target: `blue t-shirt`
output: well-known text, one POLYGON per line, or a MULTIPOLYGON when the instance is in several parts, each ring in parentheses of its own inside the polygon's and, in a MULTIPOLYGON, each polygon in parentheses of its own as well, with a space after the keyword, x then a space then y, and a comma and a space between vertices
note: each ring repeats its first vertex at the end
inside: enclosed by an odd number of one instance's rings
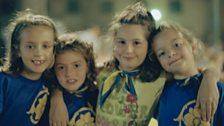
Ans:
MULTIPOLYGON (((202 74, 198 74, 194 76, 187 79, 184 79, 180 80, 174 79, 168 82, 166 82, 163 92, 160 98, 159 109, 159 113, 158 120, 159 126, 176 126, 195 125, 202 124, 199 126, 203 126, 207 122, 202 121, 200 115, 200 109, 194 107, 196 102, 197 95, 201 80, 202 80, 202 74)), ((220 95, 218 107, 214 117, 213 125, 216 126, 224 126, 224 84, 220 82, 218 82, 218 86, 219 94, 220 95)))
POLYGON ((95 92, 90 92, 86 90, 87 91, 80 92, 82 93, 74 94, 68 93, 67 91, 63 91, 63 95, 64 99, 69 115, 69 124, 71 125, 80 126, 84 126, 82 125, 87 124, 90 126, 92 125, 93 126, 95 122, 95 109, 97 101, 98 91, 98 90, 93 91, 95 92))
MULTIPOLYGON (((49 98, 49 93, 48 86, 44 81, 40 80, 30 80, 20 75, 16 76, 9 75, 4 73, 0 73, 0 126, 34 126, 38 125, 41 118, 44 112, 46 104, 49 98)), ((45 121, 41 120, 41 125, 46 125, 48 124, 48 120, 45 121)))

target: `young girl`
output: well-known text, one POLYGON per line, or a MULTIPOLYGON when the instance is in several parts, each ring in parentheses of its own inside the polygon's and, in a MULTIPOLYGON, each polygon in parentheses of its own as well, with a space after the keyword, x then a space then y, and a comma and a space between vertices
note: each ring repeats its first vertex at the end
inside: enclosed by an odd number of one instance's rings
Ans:
POLYGON ((80 41, 74 34, 66 34, 59 37, 59 43, 56 47, 56 54, 55 58, 54 71, 56 75, 59 85, 63 91, 63 96, 69 115, 69 125, 72 126, 76 125, 77 126, 84 126, 86 125, 90 126, 94 126, 95 118, 96 103, 98 94, 98 90, 95 85, 96 77, 95 65, 92 46, 85 42, 80 41))
MULTIPOLYGON (((137 3, 128 7, 114 18, 110 30, 112 33, 111 37, 114 44, 114 50, 115 60, 111 66, 111 69, 104 71, 100 72, 99 78, 102 82, 102 84, 99 80, 99 87, 100 93, 99 93, 96 116, 97 120, 96 121, 96 126, 120 126, 135 125, 146 126, 152 117, 155 112, 159 98, 163 88, 165 82, 165 78, 161 77, 157 79, 160 75, 159 68, 158 64, 150 61, 149 56, 148 39, 151 32, 155 27, 155 22, 152 16, 148 10, 141 3, 137 3)), ((212 91, 210 92, 215 92, 216 86, 213 85, 219 79, 214 77, 211 79, 206 79, 202 85, 206 87, 206 89, 202 89, 203 97, 208 94, 207 87, 210 86, 212 91), (208 82, 213 82, 209 85, 208 82), (205 92, 207 94, 203 94, 205 92)), ((58 118, 54 116, 51 121, 60 122, 64 122, 58 118)), ((211 78, 209 73, 204 75, 208 78, 211 78)), ((214 95, 209 94, 206 98, 210 98, 214 95)), ((203 112, 207 110, 212 110, 204 107, 203 112)), ((214 103, 213 101, 205 104, 209 105, 214 103)), ((60 104, 61 100, 58 100, 57 103, 60 104)), ((214 96, 217 98, 217 95, 214 96)))
POLYGON ((9 25, 9 41, 11 44, 9 49, 9 53, 7 59, 7 63, 3 65, 2 71, 0 74, 0 126, 23 126, 46 125, 48 124, 48 120, 42 123, 39 122, 42 116, 45 109, 46 102, 48 101, 49 91, 48 86, 42 78, 43 72, 52 64, 54 53, 54 44, 56 40, 57 35, 56 31, 55 26, 52 20, 45 16, 39 15, 35 15, 27 11, 23 11, 25 12, 18 13, 9 25))
MULTIPOLYGON (((200 108, 195 107, 196 102, 197 94, 200 84, 203 75, 198 71, 197 63, 198 57, 200 46, 199 41, 195 38, 185 29, 177 25, 173 24, 165 24, 160 26, 153 34, 152 43, 152 48, 158 60, 165 71, 173 75, 172 79, 166 82, 163 92, 160 98, 159 111, 158 121, 160 126, 184 126, 182 125, 191 126, 199 125, 202 126, 209 126, 209 123, 201 119, 200 108)), ((218 81, 218 87, 220 96, 217 110, 213 119, 215 119, 211 121, 211 125, 218 126, 224 126, 224 121, 223 123, 224 115, 224 84, 218 81)))

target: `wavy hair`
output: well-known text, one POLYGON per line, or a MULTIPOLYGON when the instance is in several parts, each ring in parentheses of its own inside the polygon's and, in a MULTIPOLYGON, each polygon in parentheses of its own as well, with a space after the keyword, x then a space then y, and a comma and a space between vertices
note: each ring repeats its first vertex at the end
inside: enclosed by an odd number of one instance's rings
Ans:
POLYGON ((96 84, 95 86, 96 81, 96 77, 97 73, 96 72, 94 56, 93 51, 93 46, 84 41, 80 40, 76 34, 72 33, 66 33, 68 34, 61 35, 58 40, 59 40, 58 44, 56 46, 56 54, 54 55, 60 54, 64 52, 69 50, 81 53, 81 54, 84 58, 87 64, 88 70, 86 78, 84 83, 84 87, 86 85, 91 90, 97 89, 96 88, 96 84))

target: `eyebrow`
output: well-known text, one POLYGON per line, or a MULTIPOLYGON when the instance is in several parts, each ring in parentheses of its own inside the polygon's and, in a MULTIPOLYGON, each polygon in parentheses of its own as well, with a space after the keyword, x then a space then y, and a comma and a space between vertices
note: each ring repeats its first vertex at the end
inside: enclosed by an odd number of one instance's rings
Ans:
MULTIPOLYGON (((119 37, 118 37, 115 39, 122 40, 126 40, 126 39, 119 37)), ((134 38, 133 40, 137 40, 141 41, 143 39, 138 38, 134 38)))
MULTIPOLYGON (((71 64, 78 63, 82 63, 82 61, 80 60, 76 60, 78 61, 71 62, 71 64)), ((65 64, 60 62, 58 63, 55 62, 55 65, 65 65, 65 64)))
MULTIPOLYGON (((24 43, 26 44, 39 44, 39 42, 36 42, 29 40, 24 43)), ((54 42, 49 41, 45 41, 42 43, 40 44, 45 44, 54 45, 54 42)))

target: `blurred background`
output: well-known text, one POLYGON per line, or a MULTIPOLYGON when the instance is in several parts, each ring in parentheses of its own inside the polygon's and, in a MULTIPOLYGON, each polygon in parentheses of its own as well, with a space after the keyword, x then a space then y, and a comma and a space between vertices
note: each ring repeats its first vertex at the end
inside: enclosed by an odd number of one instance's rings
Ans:
MULTIPOLYGON (((177 22, 191 31, 206 44, 206 54, 208 58, 207 60, 216 66, 223 72, 224 53, 223 55, 224 41, 224 0, 0 0, 0 57, 2 58, 4 55, 6 43, 5 44, 3 35, 5 26, 9 23, 9 19, 13 17, 17 11, 25 10, 25 9, 29 8, 38 14, 48 15, 50 17, 56 22, 58 27, 62 33, 66 31, 71 32, 78 32, 82 38, 87 40, 93 43, 94 47, 94 51, 97 57, 97 66, 102 66, 105 61, 109 60, 112 54, 112 43, 107 41, 105 34, 109 26, 110 21, 114 15, 124 9, 127 5, 132 4, 136 2, 141 1, 145 4, 154 16, 157 22, 166 21, 172 21, 177 22)), ((224 78, 224 73, 221 77, 224 78)))
MULTIPOLYGON (((140 0, 0 0, 0 57, 2 58, 4 55, 6 43, 5 43, 3 35, 4 29, 16 12, 29 8, 36 13, 40 14, 47 15, 53 19, 61 30, 61 34, 66 31, 73 32, 78 32, 81 38, 82 38, 94 44, 94 51, 97 56, 97 66, 102 66, 104 62, 110 59, 112 52, 111 42, 107 41, 105 34, 109 26, 110 21, 115 14, 121 11, 125 7, 130 4, 140 1, 140 0)), ((220 71, 224 71, 224 55, 223 51, 224 45, 224 0, 141 0, 149 9, 153 15, 157 22, 166 21, 173 21, 177 22, 185 27, 191 31, 206 44, 206 54, 208 58, 207 61, 212 64, 215 64, 220 71)), ((224 74, 220 76, 224 79, 224 74)), ((156 124, 151 125, 155 126, 156 124)))
MULTIPOLYGON (((153 14, 155 18, 158 22, 163 21, 171 20, 177 22, 195 33, 195 35, 205 42, 208 46, 219 50, 223 50, 224 30, 224 0, 0 0, 0 56, 2 57, 4 54, 4 46, 3 31, 5 27, 9 22, 9 19, 12 18, 16 11, 24 10, 29 8, 35 12, 35 13, 47 15, 52 18, 57 22, 57 26, 63 31, 70 31, 68 32, 80 31, 81 36, 84 38, 94 42, 95 50, 96 52, 102 49, 101 47, 105 45, 100 44, 98 41, 102 41, 102 37, 106 32, 108 28, 110 22, 115 13, 119 12, 125 7, 130 4, 134 3, 138 1, 145 3, 148 8, 153 14)), ((107 60, 102 58, 99 60, 107 60)), ((108 42, 106 45, 111 45, 108 42)), ((108 47, 110 51, 110 47, 108 47)))

